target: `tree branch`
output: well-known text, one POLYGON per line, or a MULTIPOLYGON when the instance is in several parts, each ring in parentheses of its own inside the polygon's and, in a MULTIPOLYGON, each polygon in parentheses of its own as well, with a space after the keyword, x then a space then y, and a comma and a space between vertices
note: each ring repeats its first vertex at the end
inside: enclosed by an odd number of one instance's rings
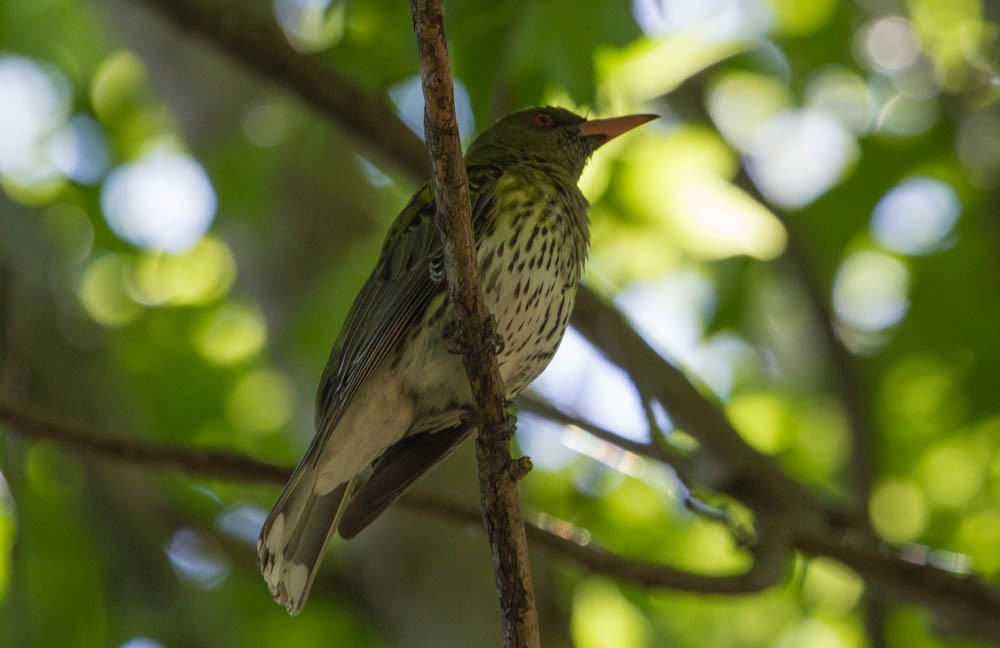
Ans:
POLYGON ((431 174, 425 147, 398 117, 385 95, 365 92, 347 80, 318 56, 300 54, 292 49, 271 13, 271 3, 243 2, 236 0, 140 0, 168 18, 172 23, 201 37, 236 60, 298 96, 331 118, 382 162, 389 162, 401 168, 416 181, 423 182, 431 174))
MULTIPOLYGON (((993 641, 1000 635, 1000 590, 973 576, 956 575, 930 565, 908 562, 865 546, 855 546, 829 534, 799 532, 788 537, 790 546, 806 554, 829 557, 851 567, 868 583, 879 600, 920 605, 934 612, 939 630, 950 634, 993 641)), ((205 478, 262 483, 284 484, 292 470, 233 453, 166 446, 152 443, 102 437, 74 425, 37 417, 9 405, 0 404, 0 419, 23 438, 56 443, 82 454, 144 467, 171 468, 205 478)), ((706 593, 734 594, 758 591, 779 580, 785 564, 784 544, 764 542, 764 547, 757 552, 755 564, 747 573, 719 578, 693 574, 661 565, 620 557, 593 545, 585 545, 571 539, 583 534, 561 528, 559 534, 540 524, 528 523, 527 530, 533 541, 555 555, 573 562, 585 570, 643 586, 706 593)), ((477 526, 483 522, 476 510, 449 502, 409 494, 398 500, 402 507, 477 526)))
POLYGON ((478 432, 476 446, 482 514, 489 542, 501 613, 505 646, 511 648, 535 648, 540 646, 538 621, 527 550, 527 543, 517 491, 517 482, 530 467, 530 461, 513 462, 509 453, 514 420, 506 412, 506 393, 494 351, 496 334, 479 283, 477 253, 472 231, 470 198, 455 113, 453 83, 448 57, 444 26, 444 10, 441 0, 412 0, 411 9, 420 57, 423 92, 425 100, 425 127, 427 146, 431 157, 437 212, 437 225, 443 242, 445 265, 457 338, 464 351, 464 365, 472 390, 478 432))
POLYGON ((229 452, 180 447, 99 436, 71 423, 34 416, 8 404, 0 404, 0 421, 5 422, 22 437, 40 441, 50 441, 66 447, 76 452, 143 467, 169 468, 193 475, 234 481, 284 484, 292 474, 290 469, 229 452))
POLYGON ((635 380, 643 382, 643 389, 665 404, 675 423, 701 441, 717 462, 712 470, 702 469, 697 476, 700 482, 745 502, 755 510, 792 513, 798 524, 821 528, 827 527, 828 520, 823 519, 825 506, 803 486, 786 475, 771 461, 750 447, 728 421, 721 409, 711 404, 683 373, 668 363, 635 332, 624 317, 591 292, 581 291, 578 295, 572 322, 579 332, 604 354, 608 360, 624 369, 635 380))
MULTIPOLYGON (((587 572, 629 582, 642 587, 659 588, 703 594, 747 594, 763 591, 779 583, 786 573, 789 557, 788 553, 775 546, 755 553, 755 561, 747 572, 730 576, 709 576, 693 573, 667 566, 628 558, 612 553, 598 546, 573 539, 587 534, 568 522, 560 522, 558 533, 537 522, 525 521, 527 534, 535 545, 576 564, 587 572)), ((400 499, 404 506, 423 512, 429 512, 448 520, 477 526, 480 520, 479 511, 445 500, 409 494, 400 499)))
MULTIPOLYGON (((101 436, 70 423, 35 416, 13 406, 0 404, 0 419, 22 438, 53 443, 80 454, 138 467, 176 470, 197 477, 238 482, 284 484, 293 471, 289 468, 257 460, 238 453, 181 447, 101 436)), ((575 527, 573 533, 558 533, 537 522, 526 522, 527 534, 539 545, 551 553, 575 563, 584 570, 644 586, 705 593, 746 593, 765 589, 782 577, 774 569, 755 566, 745 574, 723 577, 712 577, 694 574, 659 564, 621 557, 593 544, 584 544, 571 538, 587 535, 575 527)), ((454 522, 480 527, 483 523, 481 512, 454 502, 407 493, 397 501, 405 509, 429 513, 454 522)))

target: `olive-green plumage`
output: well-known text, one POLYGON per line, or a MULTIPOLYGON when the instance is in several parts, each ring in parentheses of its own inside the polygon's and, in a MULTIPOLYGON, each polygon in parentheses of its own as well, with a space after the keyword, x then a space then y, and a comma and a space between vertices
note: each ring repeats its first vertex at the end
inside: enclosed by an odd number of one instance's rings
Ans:
MULTIPOLYGON (((316 436, 264 525, 258 544, 259 563, 274 597, 294 614, 302 609, 324 550, 334 531, 351 538, 375 518, 410 485, 470 433, 460 416, 471 404, 471 395, 460 357, 449 351, 444 337, 451 315, 444 278, 442 248, 436 228, 433 187, 427 184, 415 194, 390 229, 373 272, 356 298, 321 378, 316 405, 316 436)), ((566 110, 546 107, 511 114, 481 134, 470 147, 466 156, 474 233, 484 296, 504 343, 497 359, 508 397, 513 398, 545 368, 560 343, 571 313, 589 241, 587 203, 576 184, 589 156, 605 141, 652 118, 644 115, 590 122, 566 110)))

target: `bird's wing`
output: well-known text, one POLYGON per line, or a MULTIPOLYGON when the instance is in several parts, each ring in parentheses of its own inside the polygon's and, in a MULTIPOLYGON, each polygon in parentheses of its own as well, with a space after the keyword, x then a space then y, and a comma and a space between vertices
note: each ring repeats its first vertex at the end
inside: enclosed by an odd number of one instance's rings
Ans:
MULTIPOLYGON (((401 344, 407 331, 417 323, 435 294, 444 290, 442 246, 435 222, 436 205, 432 187, 429 183, 419 190, 397 218, 385 240, 378 263, 354 302, 322 376, 316 399, 316 418, 317 432, 314 445, 322 446, 330 437, 345 409, 391 350, 401 344)), ((468 168, 473 229, 477 242, 481 239, 495 210, 494 187, 502 172, 497 166, 477 165, 468 168)))

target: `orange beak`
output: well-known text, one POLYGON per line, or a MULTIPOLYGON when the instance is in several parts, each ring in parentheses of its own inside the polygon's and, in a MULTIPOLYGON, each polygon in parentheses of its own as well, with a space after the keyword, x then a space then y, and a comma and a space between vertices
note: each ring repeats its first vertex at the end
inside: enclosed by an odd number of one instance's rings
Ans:
POLYGON ((622 134, 652 120, 657 119, 659 115, 647 114, 638 114, 605 119, 589 120, 579 125, 579 133, 583 136, 588 136, 602 137, 601 145, 622 134))

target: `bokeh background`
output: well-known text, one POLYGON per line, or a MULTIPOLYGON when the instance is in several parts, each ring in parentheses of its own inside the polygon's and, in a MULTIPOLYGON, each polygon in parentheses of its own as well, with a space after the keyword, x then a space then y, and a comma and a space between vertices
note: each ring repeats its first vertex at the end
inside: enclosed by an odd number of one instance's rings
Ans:
MULTIPOLYGON (((593 251, 585 279, 620 308, 649 343, 703 386, 750 444, 824 497, 860 498, 880 539, 926 562, 997 582, 1000 562, 1000 4, 983 0, 666 0, 601 1, 455 0, 446 3, 461 129, 467 139, 511 109, 551 102, 600 116, 655 111, 662 119, 600 150, 580 183, 593 205, 593 251)), ((165 18, 151 2, 116 0, 5 0, 0 6, 0 400, 125 438, 232 450, 290 466, 311 437, 312 394, 331 344, 392 220, 416 186, 408 174, 294 96, 165 18)), ((4 433, 0 440, 0 644, 11 646, 499 646, 496 596, 483 536, 429 516, 392 510, 352 543, 336 542, 306 612, 293 620, 272 603, 254 565, 254 535, 279 490, 107 463, 4 433)), ((925 610, 891 606, 872 624, 859 576, 833 560, 799 558, 783 584, 751 597, 701 596, 643 589, 591 576, 549 554, 532 555, 545 645, 598 648, 767 646, 825 648, 967 646, 933 634, 925 610)), ((521 488, 526 506, 575 525, 595 541, 620 553, 708 574, 732 573, 748 561, 726 527, 685 511, 670 469, 609 448, 577 428, 522 415, 516 442, 536 466, 521 488)), ((197 0, 212 11, 278 22, 290 47, 320 59, 369 95, 386 97, 417 135, 423 129, 419 73, 407 4, 386 0, 197 0)), ((559 407, 632 439, 647 440, 651 423, 670 433, 669 410, 645 411, 630 379, 571 331, 535 392, 559 407)), ((468 504, 478 502, 472 451, 466 446, 417 487, 468 504)))

